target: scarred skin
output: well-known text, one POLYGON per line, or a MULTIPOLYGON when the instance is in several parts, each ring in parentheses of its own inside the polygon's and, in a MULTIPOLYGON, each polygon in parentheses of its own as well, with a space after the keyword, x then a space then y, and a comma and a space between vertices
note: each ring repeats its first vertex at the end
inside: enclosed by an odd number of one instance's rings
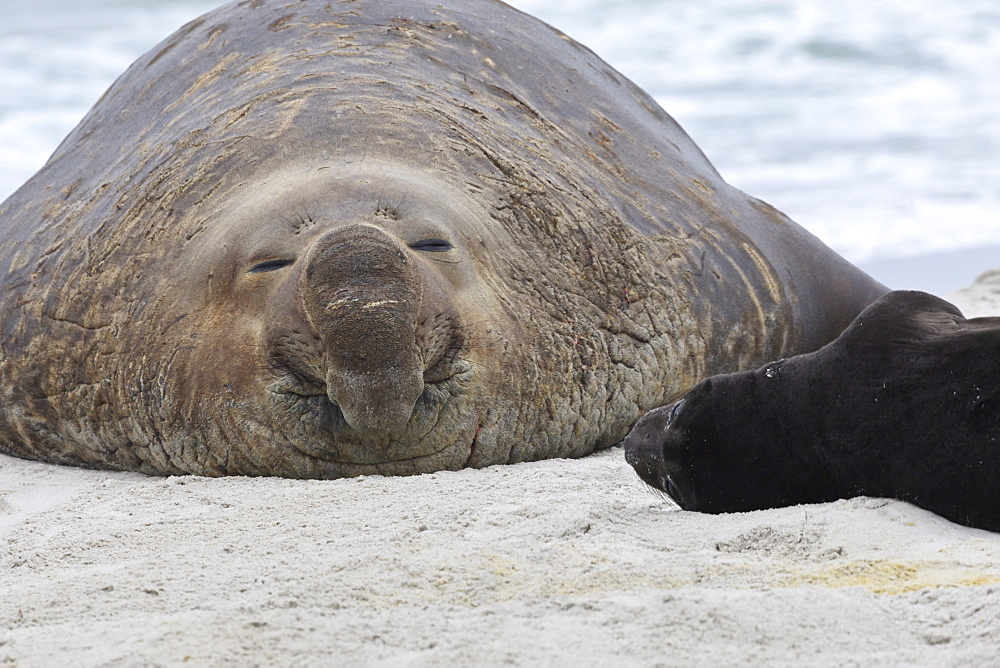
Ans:
POLYGON ((914 503, 952 521, 1000 532, 1000 360, 1000 317, 965 319, 954 305, 924 292, 896 291, 883 296, 864 311, 839 338, 815 352, 773 362, 753 371, 718 375, 701 381, 675 403, 652 410, 640 420, 625 440, 625 457, 645 482, 670 494, 683 509, 713 513, 738 512, 863 496, 891 497, 914 503))
POLYGON ((39 172, 0 207, 0 379, 0 451, 46 461, 165 474, 234 474, 329 478, 365 474, 403 474, 586 454, 619 442, 645 410, 664 403, 702 377, 817 348, 834 337, 884 289, 781 214, 726 184, 682 130, 652 100, 586 49, 547 26, 498 2, 470 0, 451 6, 419 0, 304 1, 256 0, 229 4, 189 24, 137 61, 109 90, 39 172))

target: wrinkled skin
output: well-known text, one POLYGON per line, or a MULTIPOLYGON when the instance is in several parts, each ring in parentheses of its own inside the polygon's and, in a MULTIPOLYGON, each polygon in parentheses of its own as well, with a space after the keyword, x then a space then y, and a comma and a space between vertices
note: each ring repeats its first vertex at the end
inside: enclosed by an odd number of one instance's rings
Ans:
POLYGON ((643 480, 673 497, 683 509, 713 513, 734 512, 830 501, 862 495, 897 498, 918 505, 950 520, 978 528, 1000 530, 1000 318, 965 319, 952 304, 923 292, 892 291, 865 310, 838 339, 816 352, 774 362, 754 371, 719 375, 700 382, 675 403, 655 409, 643 417, 625 440, 626 458, 643 480))
POLYGON ((328 478, 372 473, 401 474, 585 454, 618 442, 645 410, 663 403, 703 376, 817 348, 838 333, 884 289, 778 212, 726 185, 690 139, 651 99, 584 48, 543 24, 492 0, 469 0, 454 7, 421 0, 320 1, 248 0, 223 7, 186 26, 136 62, 109 90, 39 173, 0 207, 0 278, 3 282, 0 450, 48 461, 158 473, 237 474, 328 478))

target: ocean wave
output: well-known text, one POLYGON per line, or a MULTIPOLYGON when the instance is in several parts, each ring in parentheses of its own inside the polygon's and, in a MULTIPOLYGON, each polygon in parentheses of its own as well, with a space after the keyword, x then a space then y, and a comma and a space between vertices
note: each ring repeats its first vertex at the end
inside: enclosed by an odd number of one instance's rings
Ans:
MULTIPOLYGON (((652 94, 682 124, 730 183, 777 206, 854 262, 1000 243, 1000 181, 996 158, 1000 142, 1000 8, 990 0, 937 4, 933 10, 905 0, 847 0, 837 3, 805 3, 792 0, 726 0, 698 4, 685 0, 519 0, 513 4, 552 24, 588 46, 652 94)), ((185 22, 215 6, 215 1, 131 2, 100 0, 72 3, 44 0, 5 8, 5 23, 0 29, 0 198, 5 197, 38 169, 59 142, 132 60, 185 22)))

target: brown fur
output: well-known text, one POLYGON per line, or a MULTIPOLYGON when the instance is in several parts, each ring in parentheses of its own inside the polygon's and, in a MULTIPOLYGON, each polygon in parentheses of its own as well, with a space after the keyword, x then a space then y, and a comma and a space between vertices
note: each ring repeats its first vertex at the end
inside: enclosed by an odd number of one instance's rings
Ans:
POLYGON ((0 418, 0 449, 23 457, 149 472, 333 477, 371 473, 400 474, 583 454, 618 442, 645 410, 665 402, 701 377, 816 348, 835 337, 883 289, 777 211, 727 185, 682 130, 651 99, 582 46, 498 1, 470 0, 450 6, 424 0, 361 0, 346 4, 272 0, 230 4, 189 24, 133 64, 70 135, 42 170, 0 207, 0 280, 3 294, 0 418), (432 239, 444 239, 453 247, 426 251, 432 239), (363 311, 334 312, 350 302, 363 311))

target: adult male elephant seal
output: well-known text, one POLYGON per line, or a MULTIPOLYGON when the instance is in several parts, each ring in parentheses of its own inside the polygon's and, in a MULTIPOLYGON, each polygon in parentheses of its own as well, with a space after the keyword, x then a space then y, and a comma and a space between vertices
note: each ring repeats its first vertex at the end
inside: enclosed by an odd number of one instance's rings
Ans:
POLYGON ((891 292, 868 307, 838 339, 816 352, 769 364, 755 371, 720 375, 704 380, 674 404, 657 409, 644 416, 625 440, 626 458, 646 482, 669 493, 684 509, 708 512, 732 512, 827 501, 861 495, 891 497, 911 502, 953 521, 1000 532, 1000 317, 967 319, 950 303, 923 292, 891 292))
POLYGON ((159 473, 238 474, 314 477, 412 473, 588 453, 618 442, 641 414, 706 375, 817 347, 836 336, 883 288, 773 209, 726 185, 688 137, 652 100, 591 53, 559 32, 494 0, 247 1, 229 4, 189 24, 136 62, 110 89, 40 171, 0 208, 2 296, 2 447, 6 452, 49 461, 159 473))

